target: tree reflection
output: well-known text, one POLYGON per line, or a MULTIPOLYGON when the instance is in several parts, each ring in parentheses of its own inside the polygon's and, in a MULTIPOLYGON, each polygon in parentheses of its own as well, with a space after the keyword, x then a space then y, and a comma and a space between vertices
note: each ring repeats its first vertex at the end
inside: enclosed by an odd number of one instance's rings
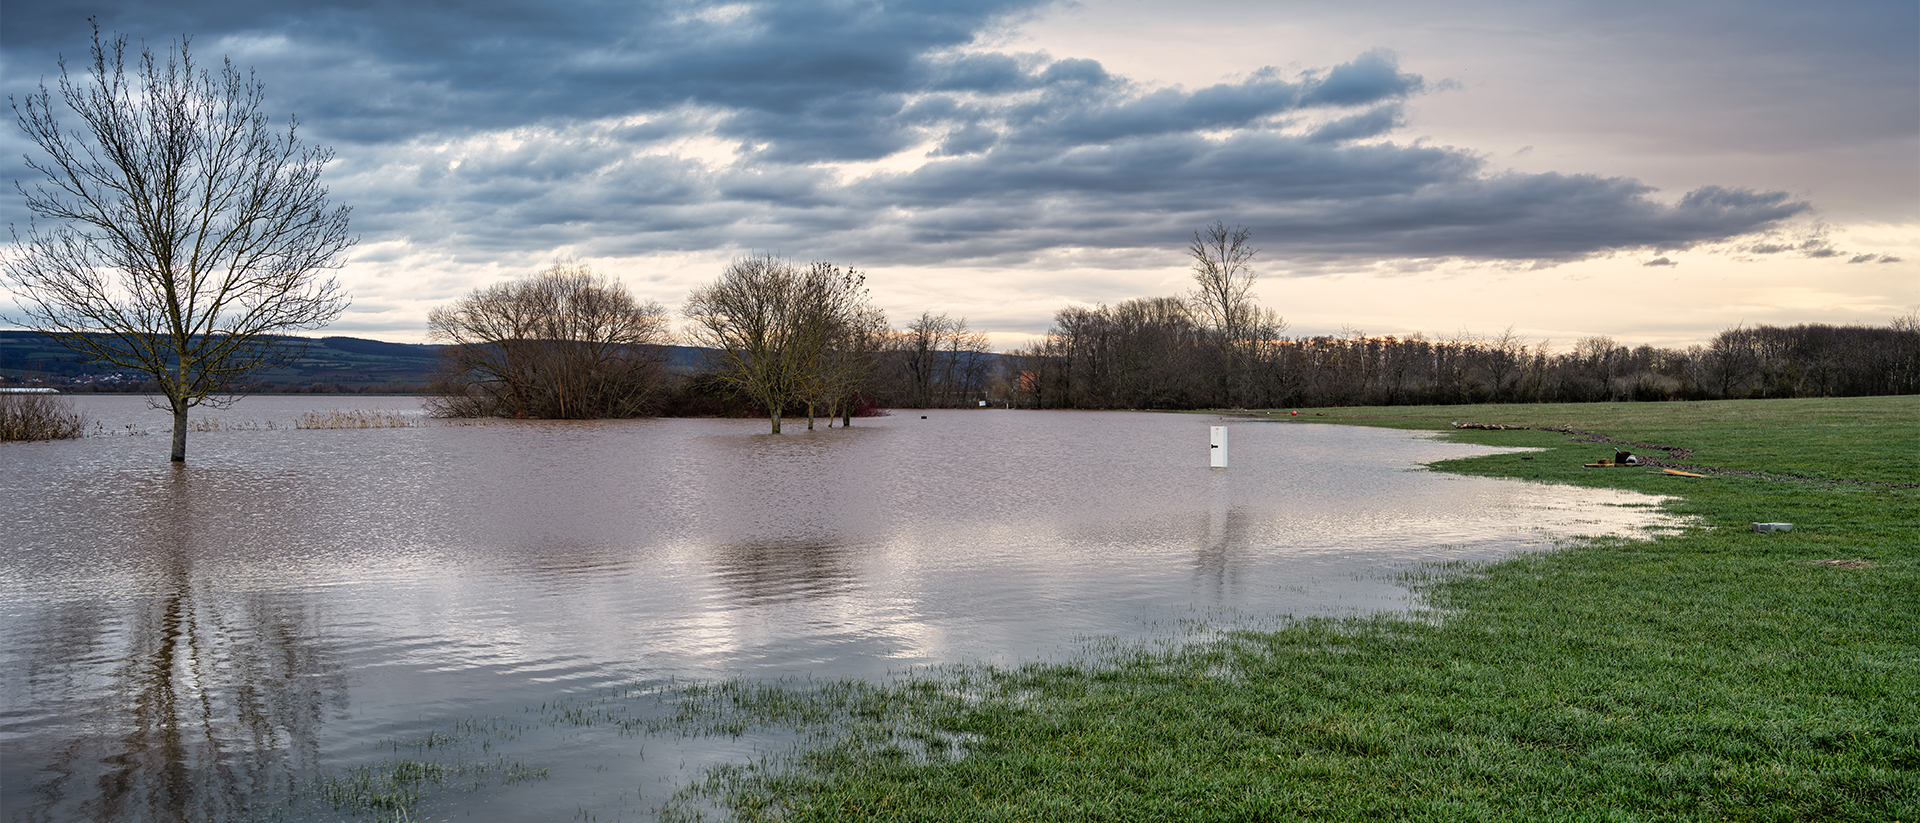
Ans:
POLYGON ((716 576, 729 589, 750 605, 791 598, 823 598, 851 591, 859 580, 853 562, 854 550, 845 544, 804 541, 760 541, 720 547, 714 556, 716 576))
POLYGON ((223 477, 202 469, 175 466, 138 489, 136 510, 103 538, 129 556, 118 596, 40 602, 34 625, 22 632, 28 662, 26 703, 45 713, 20 726, 7 755, 10 787, 30 781, 25 797, 9 790, 7 817, 31 820, 251 820, 261 804, 285 800, 297 779, 318 766, 319 733, 329 707, 346 706, 346 681, 334 652, 318 637, 311 608, 297 591, 235 585, 237 568, 250 562, 243 548, 201 540, 203 534, 232 533, 232 517, 267 510, 298 489, 256 478, 223 477))

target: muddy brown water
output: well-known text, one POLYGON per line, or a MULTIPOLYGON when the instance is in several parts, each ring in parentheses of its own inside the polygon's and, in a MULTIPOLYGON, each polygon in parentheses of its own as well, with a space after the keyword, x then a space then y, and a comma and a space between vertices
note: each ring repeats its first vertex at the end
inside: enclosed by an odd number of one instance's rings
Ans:
MULTIPOLYGON (((225 429, 190 434, 185 468, 167 464, 166 416, 129 397, 76 397, 107 434, 70 442, 0 445, 0 661, 5 696, 0 725, 0 811, 7 820, 237 820, 288 816, 284 799, 312 780, 395 756, 400 744, 617 687, 719 677, 880 678, 918 666, 960 662, 1010 663, 1067 654, 1089 637, 1143 638, 1182 618, 1370 613, 1418 606, 1393 575, 1417 563, 1498 558, 1574 535, 1633 534, 1667 525, 1644 496, 1424 472, 1422 463, 1490 451, 1396 431, 1225 420, 1203 415, 973 410, 918 412, 858 420, 853 428, 766 435, 764 420, 663 420, 310 430, 292 427, 302 411, 420 409, 416 398, 260 397, 204 414, 225 429), (1208 428, 1230 425, 1231 469, 1208 469, 1208 428)), ((534 725, 487 742, 487 754, 544 769, 543 778, 445 796, 419 808, 432 819, 636 819, 705 764, 753 756, 754 741, 644 738, 534 725)), ((298 816, 334 815, 308 798, 298 816)))

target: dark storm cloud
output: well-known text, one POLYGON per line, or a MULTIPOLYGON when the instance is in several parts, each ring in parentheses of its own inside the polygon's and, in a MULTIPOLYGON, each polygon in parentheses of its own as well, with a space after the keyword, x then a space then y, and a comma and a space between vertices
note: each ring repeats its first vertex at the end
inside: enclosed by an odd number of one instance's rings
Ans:
MULTIPOLYGON (((874 105, 848 96, 883 98, 925 84, 927 55, 970 43, 977 32, 1008 14, 1040 5, 1028 0, 927 1, 899 3, 791 2, 744 5, 736 16, 693 3, 496 1, 472 3, 101 3, 60 14, 38 8, 23 21, 11 6, 3 42, 9 53, 52 69, 52 54, 84 55, 89 13, 105 28, 157 45, 190 33, 203 51, 221 38, 284 38, 285 45, 249 57, 275 80, 274 92, 311 123, 354 123, 348 139, 395 139, 416 134, 508 127, 554 118, 594 118, 692 103, 772 116, 836 115, 874 105)), ((990 72, 973 79, 963 70, 945 77, 953 88, 994 87, 990 72)))
MULTIPOLYGON (((833 257, 862 264, 1027 263, 1051 249, 1177 247, 1192 227, 1217 219, 1249 225, 1275 255, 1311 264, 1339 259, 1447 258, 1568 261, 1628 248, 1682 249, 1762 230, 1810 208, 1782 193, 1705 186, 1668 203, 1633 179, 1575 174, 1496 173, 1470 150, 1383 142, 1404 121, 1403 102, 1431 87, 1380 50, 1341 64, 1284 75, 1271 67, 1200 89, 1142 87, 1090 60, 985 51, 975 38, 1045 4, 1024 0, 703 4, 495 0, 478 3, 103 2, 68 12, 10 6, 4 34, 11 90, 53 68, 53 52, 84 55, 89 12, 105 26, 157 46, 185 31, 208 60, 223 51, 260 71, 276 113, 298 111, 309 138, 336 147, 335 197, 355 207, 355 228, 370 240, 405 240, 467 261, 571 246, 584 255, 744 248, 833 257), (837 170, 831 164, 883 160, 906 152, 927 162, 909 171, 837 170)), ((3 216, 25 222, 12 202, 3 216)))
POLYGON ((1246 224, 1268 245, 1299 261, 1345 258, 1457 258, 1566 261, 1617 248, 1680 248, 1733 237, 1804 212, 1808 206, 1784 195, 1707 187, 1663 205, 1648 188, 1632 180, 1584 175, 1484 173, 1481 160, 1454 150, 1381 145, 1334 147, 1309 138, 1254 134, 1218 141, 1187 135, 1046 154, 935 162, 914 172, 850 187, 849 195, 892 210, 908 236, 892 253, 927 258, 958 257, 1005 261, 1069 238, 1077 245, 1117 247, 1151 245, 1142 230, 1175 233, 1217 217, 1246 224), (982 220, 1011 200, 1022 207, 1006 221, 982 220), (1023 231, 1003 234, 998 229, 1016 225, 1023 231))

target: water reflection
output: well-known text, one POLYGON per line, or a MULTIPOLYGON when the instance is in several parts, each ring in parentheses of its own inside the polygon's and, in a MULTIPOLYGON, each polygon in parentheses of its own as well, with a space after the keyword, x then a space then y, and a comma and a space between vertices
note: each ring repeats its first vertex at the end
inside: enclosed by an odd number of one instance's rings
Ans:
MULTIPOLYGON (((462 717, 519 717, 529 707, 630 682, 689 676, 880 676, 907 666, 966 660, 1009 661, 1046 656, 1087 635, 1140 634, 1156 619, 1199 607, 1267 614, 1348 614, 1407 605, 1407 593, 1381 574, 1410 562, 1487 558, 1548 545, 1557 534, 1633 532, 1655 519, 1629 495, 1420 473, 1417 464, 1478 451, 1386 431, 1237 423, 1233 469, 1206 469, 1207 417, 1113 413, 948 412, 859 421, 853 429, 761 435, 759 421, 675 420, 308 431, 284 427, 196 434, 194 464, 170 468, 159 440, 126 437, 0 447, 0 496, 13 507, 0 541, 1 815, 10 820, 216 820, 244 817, 306 777, 387 756, 381 741, 421 738, 462 717)), ((525 811, 486 807, 495 819, 566 819, 608 758, 631 757, 630 741, 522 741, 566 779, 514 789, 525 811)), ((622 787, 657 786, 678 767, 656 740, 648 756, 609 773, 622 787)), ((289 422, 314 400, 254 397, 228 413, 289 422)))
POLYGON ((712 558, 716 580, 740 599, 742 608, 793 598, 824 598, 850 592, 859 579, 854 563, 858 548, 844 544, 796 541, 768 541, 719 547, 712 558))
POLYGON ((228 537, 235 515, 269 505, 299 490, 274 482, 233 484, 222 477, 191 468, 165 467, 131 485, 113 513, 122 516, 142 562, 137 579, 119 579, 117 597, 77 597, 71 592, 19 617, 22 621, 9 632, 6 795, 9 820, 227 820, 248 818, 259 799, 285 797, 294 775, 313 769, 320 761, 319 731, 330 713, 347 707, 348 684, 340 662, 311 621, 313 605, 299 591, 231 590, 220 579, 229 563, 210 536, 228 537), (59 746, 11 752, 17 744, 58 739, 59 746), (45 759, 33 773, 22 767, 45 759))
POLYGON ((1237 581, 1238 572, 1233 551, 1234 547, 1245 544, 1252 528, 1254 517, 1250 512, 1232 507, 1222 490, 1217 489, 1210 500, 1204 530, 1193 551, 1196 589, 1207 592, 1216 603, 1230 600, 1230 592, 1237 581))

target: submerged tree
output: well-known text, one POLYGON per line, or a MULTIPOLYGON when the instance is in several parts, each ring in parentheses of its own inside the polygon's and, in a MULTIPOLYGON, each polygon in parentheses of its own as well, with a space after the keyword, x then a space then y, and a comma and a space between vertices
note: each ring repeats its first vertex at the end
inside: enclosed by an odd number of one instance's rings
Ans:
POLYGON ((480 289, 429 314, 429 338, 444 345, 439 394, 428 401, 433 413, 454 417, 520 417, 566 419, 624 418, 646 414, 664 381, 664 346, 669 340, 665 308, 657 303, 637 301, 622 285, 578 262, 559 262, 537 275, 480 289))
POLYGON ((711 351, 709 367, 714 376, 768 412, 772 433, 779 434, 786 408, 795 402, 807 406, 810 429, 819 406, 850 401, 868 367, 856 359, 868 348, 875 323, 884 326, 884 317, 869 305, 863 275, 823 262, 803 268, 774 255, 735 259, 716 282, 693 291, 684 309, 693 342, 711 351))
POLYGON ((866 389, 889 330, 884 312, 871 305, 863 273, 826 262, 816 262, 803 269, 797 282, 794 345, 790 361, 795 365, 793 399, 806 408, 808 430, 814 429, 816 415, 824 410, 830 429, 836 416, 850 426, 854 406, 866 389))
POLYGON ((733 260, 717 282, 691 292, 683 312, 691 322, 687 332, 692 342, 711 351, 710 371, 725 384, 767 411, 773 433, 780 434, 783 411, 794 393, 796 372, 793 357, 798 332, 796 291, 800 272, 790 263, 770 254, 733 260))
POLYGON ((878 308, 863 304, 851 314, 828 354, 827 364, 831 393, 828 406, 829 428, 833 417, 838 416, 843 427, 851 426, 857 405, 870 391, 877 365, 886 345, 890 330, 885 313, 878 308))
POLYGON ((25 315, 14 322, 49 335, 85 357, 144 372, 155 380, 174 419, 171 460, 183 462, 189 408, 231 402, 230 393, 259 371, 292 362, 304 348, 283 334, 322 327, 344 311, 347 301, 336 281, 319 275, 342 264, 350 238, 347 207, 330 208, 319 177, 332 152, 302 145, 292 119, 282 133, 269 128, 262 85, 226 61, 217 75, 196 67, 185 37, 162 58, 143 48, 131 78, 125 65, 126 38, 103 41, 96 26, 88 71, 76 79, 60 61, 59 104, 78 117, 79 126, 64 125, 47 87, 12 103, 20 127, 45 156, 25 161, 46 179, 31 187, 15 182, 32 214, 60 225, 47 231, 31 226, 3 267, 25 315))

